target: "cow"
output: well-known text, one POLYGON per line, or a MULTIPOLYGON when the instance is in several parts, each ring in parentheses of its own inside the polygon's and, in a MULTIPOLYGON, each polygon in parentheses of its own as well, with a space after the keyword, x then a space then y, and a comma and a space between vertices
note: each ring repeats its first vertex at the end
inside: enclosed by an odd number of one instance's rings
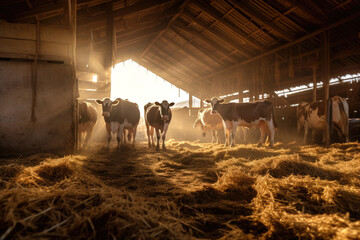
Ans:
POLYGON ((206 102, 211 104, 212 114, 219 113, 222 119, 224 127, 226 139, 225 140, 225 147, 229 144, 233 147, 235 146, 235 136, 236 130, 238 126, 244 126, 248 128, 256 127, 260 129, 261 136, 257 146, 261 146, 264 142, 267 132, 269 135, 270 143, 270 147, 272 147, 274 143, 274 139, 276 124, 274 118, 274 112, 273 105, 269 100, 260 101, 249 103, 223 103, 225 99, 219 99, 215 97, 210 100, 206 100, 206 102), (231 138, 231 144, 230 141, 230 136, 231 138))
MULTIPOLYGON (((302 127, 304 127, 304 137, 303 141, 306 142, 308 136, 308 132, 311 128, 312 132, 312 141, 314 141, 315 135, 317 131, 322 132, 322 143, 325 143, 326 120, 325 115, 325 102, 318 102, 307 103, 309 102, 301 102, 297 107, 297 130, 298 135, 302 127)), ((340 138, 344 139, 347 143, 349 140, 349 110, 348 105, 345 98, 337 96, 333 96, 330 100, 332 107, 330 108, 332 113, 331 115, 332 123, 330 127, 335 128, 340 138)))
POLYGON ((91 139, 93 132, 94 127, 97 121, 97 111, 96 109, 91 103, 83 101, 79 101, 78 109, 79 109, 78 127, 78 131, 79 147, 80 148, 86 149, 90 139, 91 139))
POLYGON ((197 118, 194 123, 193 128, 199 127, 201 128, 203 137, 205 137, 207 132, 210 131, 212 132, 212 143, 219 143, 220 141, 218 132, 223 129, 223 125, 222 120, 219 114, 211 114, 211 108, 206 108, 208 109, 201 109, 199 110, 197 118))
POLYGON ((133 142, 132 145, 135 146, 135 140, 137 128, 140 118, 140 112, 137 104, 129 101, 118 98, 112 102, 109 98, 106 98, 102 100, 96 100, 97 103, 102 105, 103 114, 106 125, 107 134, 108 138, 107 137, 108 142, 107 147, 109 148, 110 143, 111 139, 111 133, 117 133, 117 149, 121 152, 121 144, 119 144, 123 142, 124 135, 123 134, 125 129, 128 130, 128 139, 132 139, 133 142))
POLYGON ((159 150, 160 131, 162 136, 162 148, 166 151, 165 142, 166 134, 172 117, 172 113, 170 107, 174 105, 172 101, 169 105, 168 101, 165 100, 160 103, 158 101, 153 104, 149 103, 144 106, 144 114, 147 132, 148 140, 148 144, 149 148, 154 145, 153 134, 155 128, 157 138, 157 142, 156 149, 159 150), (150 136, 152 141, 152 145, 150 142, 150 136))

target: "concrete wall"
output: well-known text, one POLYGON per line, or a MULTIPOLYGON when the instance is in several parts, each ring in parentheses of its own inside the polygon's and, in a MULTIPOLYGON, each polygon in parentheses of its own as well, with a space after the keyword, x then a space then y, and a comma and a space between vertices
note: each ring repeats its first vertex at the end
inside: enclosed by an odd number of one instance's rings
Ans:
POLYGON ((37 87, 37 95, 35 113, 36 120, 31 122, 32 94, 31 80, 32 72, 31 62, 0 61, 0 153, 13 152, 60 152, 64 153, 73 151, 75 139, 75 134, 73 122, 74 116, 73 104, 74 100, 73 92, 74 82, 72 75, 72 69, 70 65, 38 62, 37 87))

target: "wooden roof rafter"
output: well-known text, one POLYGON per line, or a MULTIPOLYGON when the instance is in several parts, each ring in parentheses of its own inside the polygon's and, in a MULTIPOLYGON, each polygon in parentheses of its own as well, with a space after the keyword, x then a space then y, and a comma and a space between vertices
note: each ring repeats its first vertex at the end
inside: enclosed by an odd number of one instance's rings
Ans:
POLYGON ((224 56, 233 62, 237 62, 239 60, 236 58, 231 56, 237 51, 230 51, 223 46, 219 44, 208 38, 206 38, 203 34, 202 36, 202 32, 198 32, 189 28, 188 29, 185 25, 175 24, 172 26, 172 30, 174 28, 176 29, 177 27, 180 31, 184 31, 194 36, 194 38, 198 38, 203 41, 205 42, 215 50, 216 50, 222 53, 224 59, 224 56))
POLYGON ((184 13, 184 17, 185 15, 190 21, 195 23, 200 26, 205 30, 213 35, 218 38, 224 41, 235 49, 244 56, 247 57, 252 57, 252 55, 246 51, 243 47, 238 45, 235 41, 224 35, 214 30, 205 24, 203 23, 195 17, 187 13, 184 13))
POLYGON ((181 48, 182 49, 188 44, 189 44, 195 48, 200 52, 204 55, 203 56, 209 59, 213 62, 217 64, 219 66, 225 66, 226 64, 222 62, 218 58, 207 52, 200 47, 198 46, 193 42, 194 38, 189 39, 181 33, 176 29, 170 29, 186 42, 181 48))
POLYGON ((290 47, 303 41, 314 37, 315 36, 319 34, 334 28, 345 23, 360 17, 360 11, 358 11, 351 15, 338 21, 328 25, 315 31, 297 39, 292 42, 284 44, 275 48, 262 53, 258 55, 241 62, 229 67, 207 75, 201 78, 201 79, 205 79, 216 75, 224 72, 232 70, 236 68, 245 64, 250 63, 254 61, 264 57, 275 53, 286 48, 290 47))
POLYGON ((178 12, 172 17, 168 23, 166 28, 157 35, 154 38, 149 44, 140 56, 141 59, 149 50, 156 41, 170 28, 172 24, 183 12, 189 0, 186 0, 182 2, 180 0, 175 6, 171 8, 173 9, 177 9, 178 12))
POLYGON ((294 37, 287 32, 280 28, 276 26, 273 22, 269 21, 266 17, 259 12, 253 9, 249 6, 243 2, 236 0, 226 0, 229 2, 240 11, 242 12, 251 18, 260 23, 260 25, 264 25, 267 29, 276 33, 282 37, 284 39, 289 42, 293 41, 294 37))
POLYGON ((215 20, 216 21, 212 24, 219 23, 236 34, 237 35, 244 41, 252 47, 257 49, 258 50, 264 50, 265 46, 260 43, 256 42, 256 39, 252 39, 252 38, 248 36, 248 34, 239 28, 234 27, 224 20, 224 19, 228 13, 227 13, 223 16, 220 17, 219 15, 214 8, 208 5, 203 4, 203 3, 198 2, 196 3, 195 3, 199 8, 215 20))

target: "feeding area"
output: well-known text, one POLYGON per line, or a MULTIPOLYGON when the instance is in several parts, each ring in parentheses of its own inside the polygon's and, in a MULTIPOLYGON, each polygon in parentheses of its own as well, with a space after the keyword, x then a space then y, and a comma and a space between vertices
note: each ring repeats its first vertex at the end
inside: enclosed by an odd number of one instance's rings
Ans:
POLYGON ((216 0, 14 0, 0 2, 0 240, 15 239, 337 239, 360 240, 360 1, 351 0, 296 1, 292 0, 255 1, 216 0))

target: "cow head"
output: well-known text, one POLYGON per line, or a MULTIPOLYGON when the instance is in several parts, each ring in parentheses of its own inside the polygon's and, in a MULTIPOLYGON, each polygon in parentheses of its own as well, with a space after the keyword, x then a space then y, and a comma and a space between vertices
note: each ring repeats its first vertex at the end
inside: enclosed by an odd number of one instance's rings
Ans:
POLYGON ((205 100, 206 103, 210 103, 211 105, 211 110, 212 108, 211 114, 215 114, 218 113, 218 105, 224 102, 224 99, 219 99, 215 97, 210 100, 205 100))
POLYGON ((119 100, 116 100, 112 101, 108 98, 104 98, 103 100, 96 100, 97 103, 102 105, 103 114, 101 114, 105 117, 109 117, 110 115, 111 109, 112 111, 112 106, 118 104, 119 102, 119 100))
POLYGON ((299 134, 302 127, 304 126, 306 118, 307 112, 308 111, 307 108, 308 103, 304 102, 300 102, 300 103, 297 107, 297 134, 299 134))
POLYGON ((155 105, 159 107, 160 111, 160 115, 162 120, 167 121, 169 121, 170 117, 170 107, 174 105, 176 103, 172 102, 170 104, 165 100, 164 99, 161 103, 157 102, 155 102, 155 105))

